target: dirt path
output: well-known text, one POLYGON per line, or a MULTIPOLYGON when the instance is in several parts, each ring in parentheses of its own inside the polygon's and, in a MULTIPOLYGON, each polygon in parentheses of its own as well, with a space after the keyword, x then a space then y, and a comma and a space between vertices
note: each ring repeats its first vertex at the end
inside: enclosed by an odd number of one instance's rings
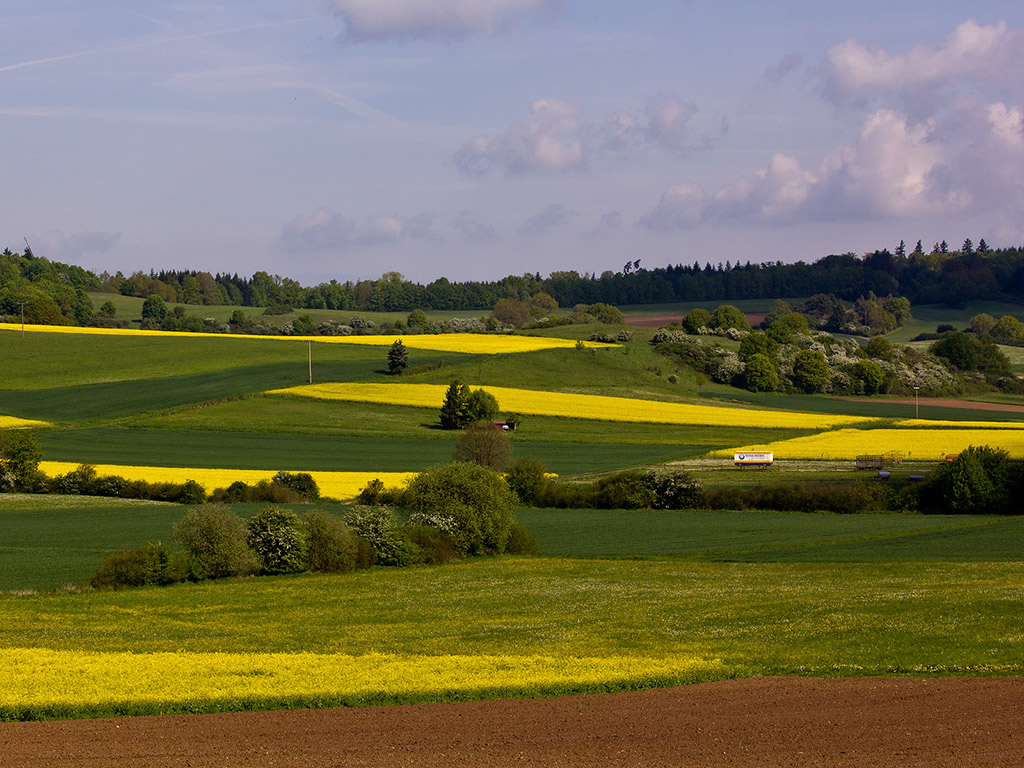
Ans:
MULTIPOLYGON (((1024 411, 1024 405, 962 400, 951 398, 922 398, 918 401, 920 406, 929 406, 955 408, 971 410, 997 411, 1019 413, 1024 411)), ((915 405, 915 398, 868 398, 844 397, 839 399, 854 402, 866 402, 915 405)))
POLYGON ((675 767, 732 766, 742 768, 791 767, 1020 768, 1024 762, 1024 678, 908 679, 816 679, 785 677, 748 679, 641 692, 532 700, 237 714, 0 724, 0 766, 7 768, 62 766, 85 768, 228 766, 235 768, 359 766, 486 766, 675 767))

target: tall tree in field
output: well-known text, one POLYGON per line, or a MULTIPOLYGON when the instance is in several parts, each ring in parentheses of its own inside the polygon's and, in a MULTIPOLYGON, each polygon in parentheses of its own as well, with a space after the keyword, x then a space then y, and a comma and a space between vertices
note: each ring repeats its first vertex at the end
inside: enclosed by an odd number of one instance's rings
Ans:
POLYGON ((391 346, 388 353, 388 373, 392 375, 399 375, 403 373, 408 366, 408 350, 400 339, 394 342, 391 346))
POLYGON ((439 420, 442 429, 461 429, 468 421, 468 410, 469 388, 458 380, 454 379, 449 386, 440 410, 439 420))

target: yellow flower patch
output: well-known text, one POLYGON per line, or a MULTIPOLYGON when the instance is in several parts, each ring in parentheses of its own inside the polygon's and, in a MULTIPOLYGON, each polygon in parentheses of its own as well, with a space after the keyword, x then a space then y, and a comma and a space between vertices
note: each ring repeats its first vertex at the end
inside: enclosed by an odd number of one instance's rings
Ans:
MULTIPOLYGON (((719 426, 808 429, 824 429, 847 424, 876 421, 872 418, 803 413, 788 411, 758 410, 655 401, 606 396, 551 392, 489 386, 480 387, 495 397, 503 411, 524 414, 611 421, 719 426)), ((448 385, 397 383, 329 383, 272 390, 267 394, 283 394, 317 398, 432 408, 441 408, 448 385)))
MULTIPOLYGON (((187 468, 120 465, 93 465, 99 475, 115 475, 130 480, 181 483, 192 480, 200 484, 207 492, 228 486, 235 481, 241 481, 251 485, 263 480, 270 480, 277 471, 238 469, 187 468)), ((314 471, 309 473, 316 482, 323 496, 344 500, 354 498, 372 480, 379 479, 388 487, 398 487, 417 474, 413 472, 338 472, 314 471)), ((80 464, 65 462, 42 461, 39 469, 49 476, 64 474, 75 469, 80 464)))
MULTIPOLYGON (((228 338, 256 340, 295 341, 311 341, 317 343, 366 345, 371 346, 390 346, 399 339, 410 349, 477 354, 502 354, 528 352, 549 349, 576 347, 576 341, 556 338, 498 334, 425 334, 405 336, 364 335, 352 336, 292 336, 200 333, 172 331, 146 331, 135 329, 32 325, 25 328, 25 332, 128 336, 211 338, 228 338)), ((0 330, 20 330, 20 324, 0 323, 0 330)), ((609 347, 617 345, 594 342, 583 342, 587 347, 609 347)))
POLYGON ((907 419, 893 422, 893 427, 908 428, 920 428, 941 429, 945 428, 956 429, 1024 429, 1024 422, 1004 421, 958 421, 915 419, 907 419))
POLYGON ((723 662, 681 654, 660 658, 624 656, 595 657, 427 655, 278 653, 207 653, 165 652, 148 654, 83 652, 40 649, 0 649, 0 713, 8 718, 25 711, 61 714, 117 707, 119 711, 195 711, 254 709, 286 702, 304 706, 381 703, 398 701, 480 697, 502 693, 532 695, 568 688, 686 683, 723 675, 723 662))
POLYGON ((0 429, 9 429, 32 428, 47 427, 51 425, 48 422, 21 418, 10 416, 0 415, 0 429))
MULTIPOLYGON (((1024 458, 1024 429, 843 429, 756 446, 757 450, 773 451, 776 460, 794 459, 817 460, 853 460, 859 455, 878 455, 896 452, 905 460, 940 461, 948 454, 958 453, 971 446, 987 445, 1005 450, 1014 458, 1024 458)), ((712 455, 732 457, 734 450, 719 450, 712 455)), ((745 446, 736 448, 735 451, 754 450, 745 446)))

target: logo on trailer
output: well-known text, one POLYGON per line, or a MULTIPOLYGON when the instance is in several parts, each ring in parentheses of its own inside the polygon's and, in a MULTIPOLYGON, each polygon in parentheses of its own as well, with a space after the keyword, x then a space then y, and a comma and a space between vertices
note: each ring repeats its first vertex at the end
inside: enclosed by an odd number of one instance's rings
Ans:
POLYGON ((734 455, 734 464, 738 466, 762 466, 760 467, 770 466, 774 460, 774 456, 772 452, 736 452, 734 455))

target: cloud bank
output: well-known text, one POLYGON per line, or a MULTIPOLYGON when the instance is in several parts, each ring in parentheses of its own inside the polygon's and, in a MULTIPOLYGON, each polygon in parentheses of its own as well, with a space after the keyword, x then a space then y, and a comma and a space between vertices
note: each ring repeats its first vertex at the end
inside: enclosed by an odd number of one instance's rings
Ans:
POLYGON ((862 221, 928 216, 954 216, 988 211, 1019 217, 1024 166, 1024 109, 1008 100, 1020 98, 1024 81, 1024 29, 1009 30, 1004 22, 986 27, 969 20, 960 26, 938 47, 918 46, 904 53, 872 51, 853 39, 829 48, 822 74, 822 92, 843 110, 864 110, 858 132, 812 167, 785 153, 776 153, 765 166, 711 193, 694 184, 683 182, 664 191, 659 203, 640 217, 637 224, 651 230, 688 229, 704 223, 788 224, 806 221, 862 221))

